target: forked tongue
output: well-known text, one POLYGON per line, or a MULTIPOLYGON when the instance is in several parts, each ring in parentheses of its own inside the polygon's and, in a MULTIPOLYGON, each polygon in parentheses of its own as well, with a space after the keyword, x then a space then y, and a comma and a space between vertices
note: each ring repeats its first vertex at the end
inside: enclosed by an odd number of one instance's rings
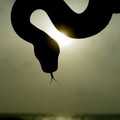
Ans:
POLYGON ((54 79, 55 82, 56 80, 54 77, 53 73, 50 73, 51 77, 51 80, 50 85, 54 79))

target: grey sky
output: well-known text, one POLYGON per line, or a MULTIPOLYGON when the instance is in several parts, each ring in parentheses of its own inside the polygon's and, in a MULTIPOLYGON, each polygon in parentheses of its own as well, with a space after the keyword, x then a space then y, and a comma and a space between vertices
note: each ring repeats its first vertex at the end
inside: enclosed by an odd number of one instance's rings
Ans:
MULTIPOLYGON (((10 18, 10 14, 11 10, 14 0, 0 0, 0 112, 21 112, 54 113, 120 113, 120 86, 119 88, 120 80, 120 31, 120 23, 119 25, 120 18, 120 14, 114 14, 108 26, 102 31, 98 34, 92 37, 84 39, 73 40, 73 44, 69 47, 62 47, 59 59, 59 69, 54 74, 58 82, 54 82, 50 86, 50 75, 45 73, 42 71, 38 61, 34 56, 33 50, 33 46, 20 38, 14 31, 11 25, 10 18)), ((71 5, 73 1, 71 0, 71 5)))

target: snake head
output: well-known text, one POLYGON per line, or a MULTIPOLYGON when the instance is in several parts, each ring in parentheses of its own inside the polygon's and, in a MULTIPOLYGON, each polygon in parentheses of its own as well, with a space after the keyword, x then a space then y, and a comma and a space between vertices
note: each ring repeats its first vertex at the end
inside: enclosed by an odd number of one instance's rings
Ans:
POLYGON ((34 48, 35 56, 36 56, 40 63, 43 71, 47 73, 52 73, 56 71, 58 67, 58 58, 60 51, 59 46, 57 42, 47 35, 45 35, 43 39, 45 40, 41 40, 40 41, 40 43, 36 43, 35 41, 34 48), (42 44, 41 42, 42 41, 42 44))

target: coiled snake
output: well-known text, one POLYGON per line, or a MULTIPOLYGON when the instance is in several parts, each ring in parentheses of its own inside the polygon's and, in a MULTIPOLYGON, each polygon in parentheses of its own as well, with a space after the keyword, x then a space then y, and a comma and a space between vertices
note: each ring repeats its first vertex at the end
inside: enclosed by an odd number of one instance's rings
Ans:
POLYGON ((11 15, 11 19, 12 25, 16 33, 23 39, 28 42, 32 43, 34 47, 34 52, 41 65, 43 71, 51 74, 51 81, 54 77, 52 73, 57 70, 58 66, 58 59, 60 51, 58 43, 54 40, 47 34, 41 30, 37 28, 32 24, 30 22, 30 17, 33 12, 38 9, 42 9, 46 12, 53 23, 58 30, 61 30, 61 28, 65 28, 64 29, 69 31, 70 32, 69 37, 78 38, 84 38, 92 36, 98 33, 104 29, 108 24, 110 20, 113 13, 119 13, 120 11, 120 7, 119 0, 89 0, 89 3, 87 8, 83 13, 79 14, 78 14, 71 10, 63 0, 49 0, 51 1, 45 0, 28 0, 30 1, 24 0, 16 0, 12 8, 11 15))

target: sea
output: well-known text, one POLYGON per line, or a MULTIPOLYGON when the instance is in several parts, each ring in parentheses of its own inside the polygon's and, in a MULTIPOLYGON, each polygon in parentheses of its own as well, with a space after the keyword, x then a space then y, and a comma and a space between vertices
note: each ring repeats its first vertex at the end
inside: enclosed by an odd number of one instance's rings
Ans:
POLYGON ((0 120, 120 120, 120 114, 85 114, 69 115, 53 115, 49 114, 51 115, 45 114, 0 114, 0 120))

